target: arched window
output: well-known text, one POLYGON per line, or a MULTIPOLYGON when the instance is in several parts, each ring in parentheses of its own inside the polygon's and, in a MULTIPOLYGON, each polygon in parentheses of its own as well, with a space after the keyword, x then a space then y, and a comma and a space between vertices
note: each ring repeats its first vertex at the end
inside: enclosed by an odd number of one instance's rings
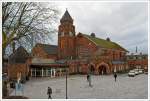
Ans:
POLYGON ((122 52, 120 52, 120 59, 122 59, 122 52))

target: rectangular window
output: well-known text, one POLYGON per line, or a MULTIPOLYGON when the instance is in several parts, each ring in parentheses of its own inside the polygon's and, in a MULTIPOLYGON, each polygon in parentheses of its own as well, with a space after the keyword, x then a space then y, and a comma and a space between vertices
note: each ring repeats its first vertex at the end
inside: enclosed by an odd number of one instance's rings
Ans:
POLYGON ((35 77, 35 71, 36 70, 32 69, 32 77, 35 77))

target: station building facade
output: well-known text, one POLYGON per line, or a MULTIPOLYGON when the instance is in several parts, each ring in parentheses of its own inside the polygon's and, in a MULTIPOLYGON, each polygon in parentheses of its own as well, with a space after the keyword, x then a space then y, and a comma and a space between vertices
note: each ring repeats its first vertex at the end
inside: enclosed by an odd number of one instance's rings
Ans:
POLYGON ((144 54, 136 52, 137 53, 132 53, 128 55, 127 56, 127 60, 128 64, 130 67, 131 68, 144 69, 146 73, 147 71, 148 73, 148 55, 146 54, 144 54))
MULTIPOLYGON (((86 74, 90 72, 96 75, 106 74, 110 74, 114 72, 124 71, 124 70, 128 69, 128 65, 126 59, 126 54, 128 51, 124 48, 122 47, 118 44, 110 40, 110 38, 103 39, 96 37, 95 33, 88 34, 82 33, 81 32, 77 33, 75 31, 75 27, 73 24, 73 20, 68 11, 66 10, 60 21, 60 25, 58 27, 58 46, 42 44, 38 44, 32 49, 32 53, 34 57, 35 59, 35 57, 42 60, 47 59, 51 60, 59 67, 59 63, 66 64, 64 65, 68 66, 69 71, 68 69, 69 74, 78 74, 78 73, 82 74, 86 74)), ((36 69, 36 74, 41 74, 39 75, 42 76, 46 76, 46 73, 51 72, 48 74, 52 75, 57 76, 65 74, 65 69, 61 68, 56 68, 51 64, 49 64, 49 70, 45 69, 47 63, 45 61, 45 64, 41 62, 37 65, 32 61, 30 66, 32 75, 35 74, 35 67, 36 69), (37 73, 37 71, 40 71, 40 73, 37 73)))
POLYGON ((70 65, 69 70, 70 68, 70 73, 76 73, 74 72, 86 74, 87 73, 91 70, 93 74, 110 74, 114 72, 114 71, 119 72, 117 71, 122 71, 129 68, 128 67, 126 60, 126 54, 128 51, 124 48, 118 44, 110 40, 110 38, 103 39, 96 37, 96 34, 94 33, 89 34, 81 33, 82 32, 76 33, 75 31, 75 27, 73 24, 73 20, 68 11, 66 10, 60 21, 60 24, 58 28, 58 59, 60 60, 67 59, 71 61, 67 63, 70 65))
POLYGON ((34 46, 32 50, 32 52, 29 57, 26 61, 27 70, 29 70, 27 74, 33 77, 41 77, 48 76, 53 77, 65 75, 66 70, 66 66, 69 74, 76 74, 80 73, 83 74, 92 73, 96 75, 106 74, 110 74, 114 72, 124 71, 125 70, 129 69, 128 63, 126 60, 126 54, 128 51, 120 45, 118 43, 114 42, 109 38, 104 39, 97 37, 95 33, 87 34, 80 32, 76 33, 75 29, 75 25, 73 24, 73 20, 68 11, 66 9, 66 11, 60 20, 60 24, 58 27, 58 45, 41 44, 39 43, 34 46))

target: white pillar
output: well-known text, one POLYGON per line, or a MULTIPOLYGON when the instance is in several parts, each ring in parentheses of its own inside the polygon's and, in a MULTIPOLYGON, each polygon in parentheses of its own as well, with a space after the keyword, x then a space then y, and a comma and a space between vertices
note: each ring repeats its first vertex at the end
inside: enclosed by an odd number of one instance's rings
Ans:
POLYGON ((42 69, 42 78, 43 76, 43 67, 42 69))
POLYGON ((114 72, 116 72, 116 65, 114 65, 114 72))
POLYGON ((52 77, 52 74, 53 72, 51 68, 51 76, 49 77, 52 77))
POLYGON ((54 71, 54 78, 56 74, 55 68, 54 71))
POLYGON ((35 78, 36 76, 36 67, 35 69, 35 78))

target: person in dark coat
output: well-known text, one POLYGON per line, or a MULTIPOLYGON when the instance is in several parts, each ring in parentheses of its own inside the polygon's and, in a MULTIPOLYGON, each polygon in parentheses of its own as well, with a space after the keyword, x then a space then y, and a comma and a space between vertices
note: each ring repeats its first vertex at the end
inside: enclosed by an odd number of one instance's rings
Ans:
POLYGON ((89 83, 89 73, 87 76, 87 80, 89 83))
POLYGON ((87 76, 87 81, 89 82, 89 86, 92 87, 91 82, 91 75, 89 73, 87 76))
POLYGON ((48 99, 52 99, 51 94, 52 94, 52 90, 51 87, 48 87, 47 94, 48 95, 48 99))
POLYGON ((116 82, 117 76, 117 75, 118 74, 114 73, 115 82, 116 82))

